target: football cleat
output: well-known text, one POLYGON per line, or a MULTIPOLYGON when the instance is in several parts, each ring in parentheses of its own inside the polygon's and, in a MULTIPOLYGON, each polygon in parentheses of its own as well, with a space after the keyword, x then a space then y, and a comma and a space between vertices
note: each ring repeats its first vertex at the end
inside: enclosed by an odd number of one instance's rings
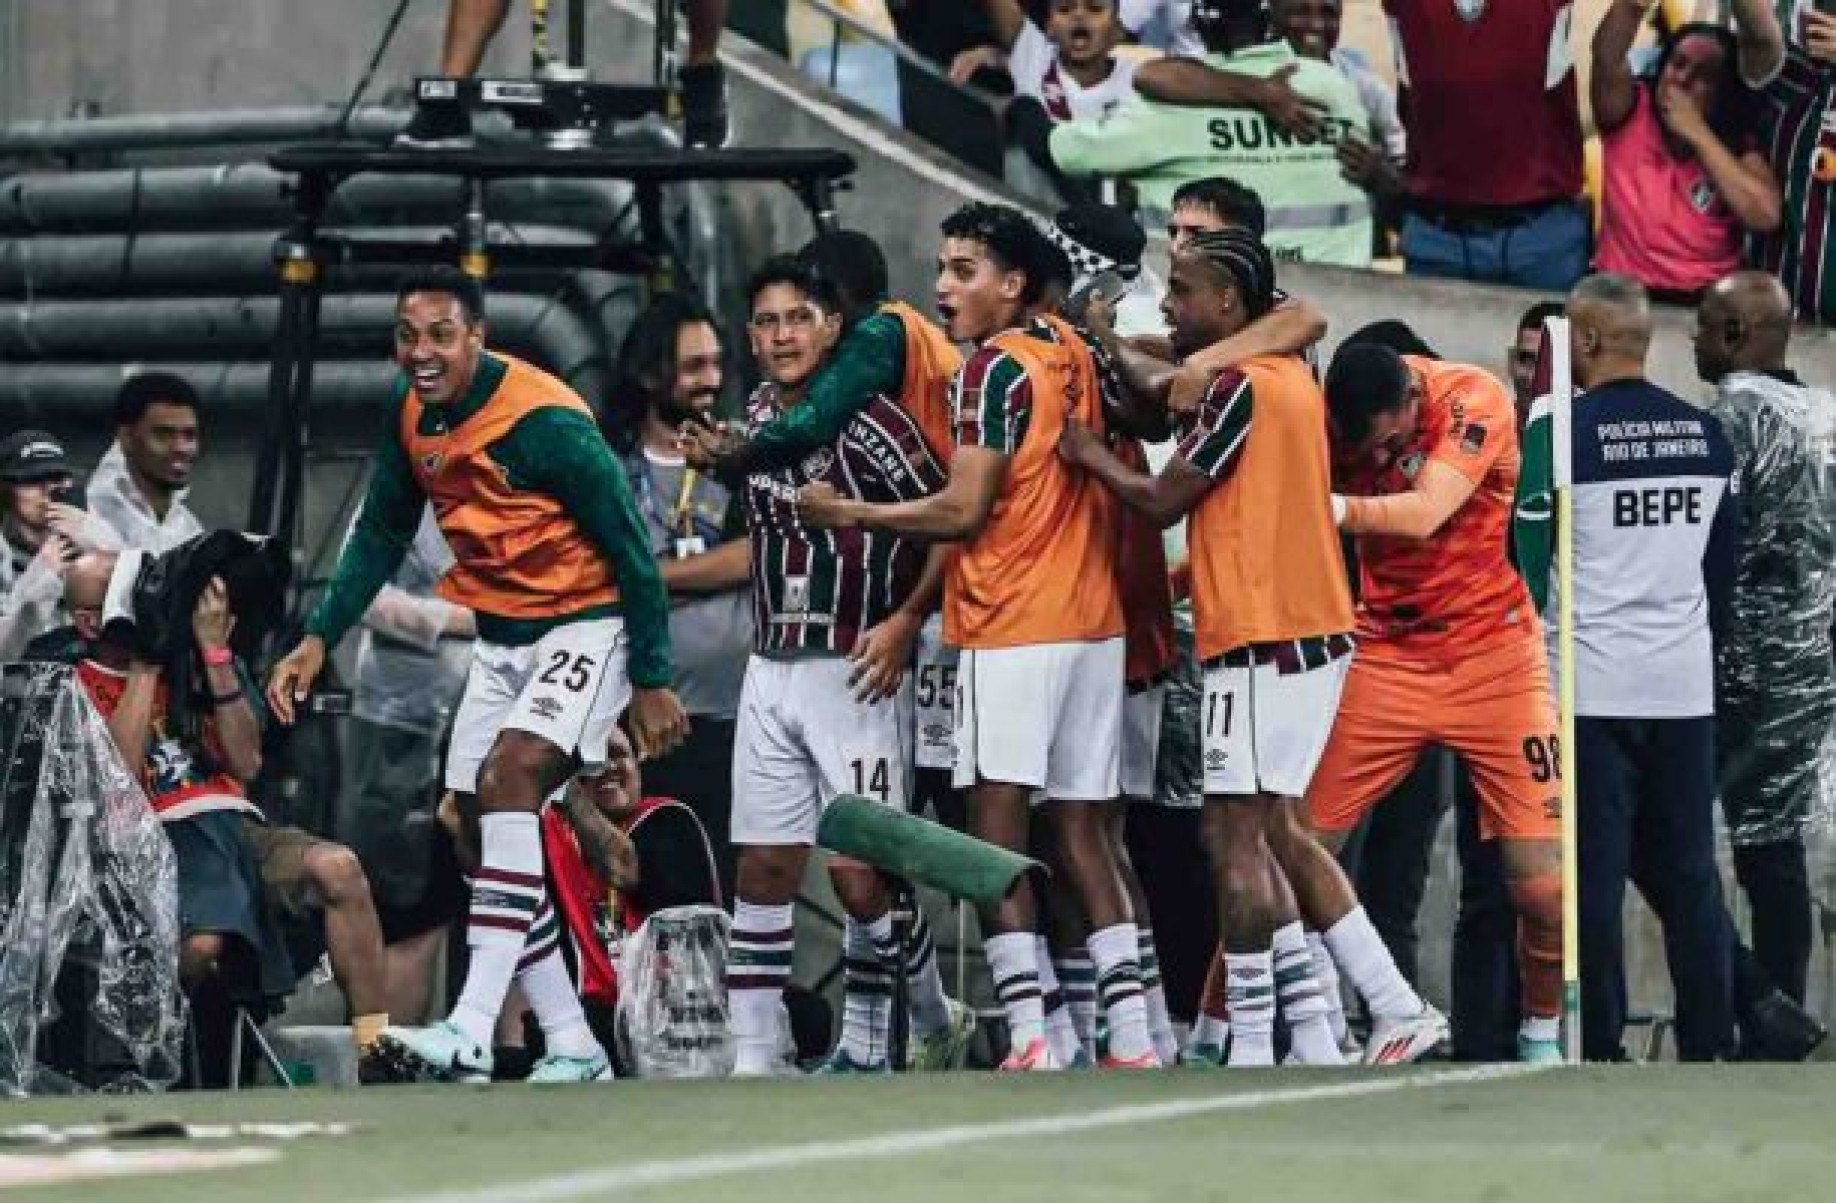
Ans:
POLYGON ((999 1067, 999 1072, 1051 1072, 1063 1068, 1054 1057, 1049 1043, 1043 1036, 1028 1043, 1024 1048, 1012 1051, 999 1067))
POLYGON ((908 1040, 905 1068, 922 1072, 940 1072, 963 1068, 969 1045, 975 1033, 977 1017, 973 1008, 956 1000, 945 998, 950 1021, 943 1029, 908 1040))
POLYGON ((1564 1060, 1559 1041, 1555 1039, 1533 1038, 1520 1033, 1517 1039, 1518 1060, 1523 1063, 1540 1065, 1561 1064, 1564 1060))
POLYGON ((845 1047, 839 1047, 822 1063, 813 1072, 819 1075, 876 1075, 891 1072, 884 1059, 875 1062, 859 1062, 845 1047))
POLYGON ((1180 1056, 1179 1065, 1183 1068, 1205 1070, 1221 1068, 1226 1064, 1227 1050, 1224 1045, 1211 1043, 1195 1043, 1189 1045, 1180 1056))
POLYGON ((442 149, 469 148, 475 144, 469 113, 459 104, 429 103, 418 106, 414 111, 407 127, 395 137, 394 144, 397 148, 429 150, 442 149))
POLYGON ((596 1055, 589 1057, 569 1057, 550 1054, 536 1061, 525 1080, 530 1083, 547 1085, 610 1081, 616 1077, 613 1068, 602 1048, 596 1055))
POLYGON ((1106 1053, 1097 1064, 1100 1069, 1128 1071, 1141 1070, 1158 1070, 1164 1066, 1157 1054, 1150 1050, 1137 1057, 1130 1058, 1106 1053))
POLYGON ((1409 1064, 1427 1055, 1449 1040, 1450 1032, 1446 1019, 1436 1008, 1424 1001, 1421 1011, 1405 1019, 1376 1019, 1364 1053, 1363 1065, 1378 1066, 1409 1064))
POLYGON ((494 1058, 488 1048, 473 1041, 451 1022, 443 1021, 427 1027, 387 1027, 378 1035, 374 1047, 376 1056, 389 1066, 396 1081, 490 1082, 494 1058))

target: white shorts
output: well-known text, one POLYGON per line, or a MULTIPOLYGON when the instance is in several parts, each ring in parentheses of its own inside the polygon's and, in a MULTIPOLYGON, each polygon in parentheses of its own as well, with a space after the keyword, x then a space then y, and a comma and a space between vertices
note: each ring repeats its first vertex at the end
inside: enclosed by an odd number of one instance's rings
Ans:
POLYGON ((950 770, 955 764, 954 711, 959 652, 943 642, 941 615, 934 614, 923 625, 916 645, 913 684, 915 720, 914 762, 915 768, 950 770))
POLYGON ((512 647, 476 640, 464 692, 455 715, 445 774, 446 789, 475 793, 479 771, 503 728, 536 734, 591 767, 603 764, 610 732, 630 700, 624 620, 612 617, 568 623, 554 628, 533 645, 512 647))
POLYGON ((1152 801, 1156 798, 1157 764, 1166 688, 1162 680, 1138 692, 1128 693, 1123 701, 1120 755, 1120 791, 1123 798, 1152 801))
POLYGON ((957 677, 955 787, 968 788, 980 780, 1030 787, 1060 801, 1107 801, 1118 797, 1125 641, 1117 637, 1103 641, 1045 644, 995 649, 963 649, 957 677))
POLYGON ((782 660, 753 655, 748 661, 738 712, 734 744, 731 840, 736 845, 814 844, 822 809, 838 794, 858 794, 906 811, 910 797, 911 686, 908 682, 894 698, 875 703, 857 703, 848 679, 853 666, 846 658, 827 656, 782 660))
POLYGON ((1282 675, 1274 664, 1218 666, 1205 668, 1200 718, 1204 792, 1206 796, 1246 796, 1261 793, 1294 800, 1304 797, 1330 737, 1352 653, 1314 669, 1282 675))

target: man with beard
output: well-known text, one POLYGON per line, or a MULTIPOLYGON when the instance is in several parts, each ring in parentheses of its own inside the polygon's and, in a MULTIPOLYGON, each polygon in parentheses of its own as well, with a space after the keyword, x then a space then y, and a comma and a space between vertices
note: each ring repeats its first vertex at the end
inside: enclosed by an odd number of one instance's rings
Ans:
POLYGON ((159 371, 134 376, 121 387, 114 404, 115 440, 93 471, 88 488, 92 512, 120 536, 124 547, 159 554, 205 531, 203 525, 184 503, 199 450, 199 397, 183 378, 159 371))
POLYGON ((1836 684, 1831 675, 1831 637, 1836 555, 1836 403, 1826 391, 1805 385, 1787 366, 1792 299, 1780 281, 1764 273, 1740 271, 1711 286, 1699 308, 1694 339, 1698 373, 1718 389, 1710 407, 1734 448, 1745 530, 1736 568, 1731 622, 1718 651, 1716 708, 1721 796, 1733 847, 1736 876, 1752 908, 1752 953, 1736 949, 1736 999, 1746 1056, 1801 1058, 1823 1035, 1802 1008, 1813 929, 1804 832, 1829 790, 1828 736, 1836 709, 1836 684))
POLYGON ((748 556, 741 498, 715 477, 685 462, 681 446, 683 429, 710 427, 725 377, 722 335, 712 314, 688 293, 659 295, 631 326, 618 355, 615 389, 603 422, 607 439, 623 463, 671 596, 670 635, 676 674, 673 686, 692 722, 690 735, 676 751, 646 767, 645 778, 658 793, 685 801, 707 829, 719 859, 723 892, 733 889, 734 854, 728 839, 734 726, 745 663, 753 635, 748 556))

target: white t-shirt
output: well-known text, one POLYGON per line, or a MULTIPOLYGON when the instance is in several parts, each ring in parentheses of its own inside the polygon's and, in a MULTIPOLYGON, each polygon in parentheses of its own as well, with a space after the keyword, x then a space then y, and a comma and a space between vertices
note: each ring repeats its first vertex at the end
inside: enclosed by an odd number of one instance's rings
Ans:
POLYGON ((1203 57, 1207 50, 1190 18, 1191 0, 1121 0, 1118 10, 1120 23, 1143 44, 1153 46, 1174 55, 1189 57, 1203 57))
POLYGON ((1016 94, 1037 98, 1058 121, 1100 121, 1134 91, 1135 62, 1120 58, 1113 59, 1111 71, 1107 78, 1086 89, 1058 61, 1057 47, 1034 22, 1028 21, 1023 26, 1009 52, 1009 72, 1014 82, 1016 94))

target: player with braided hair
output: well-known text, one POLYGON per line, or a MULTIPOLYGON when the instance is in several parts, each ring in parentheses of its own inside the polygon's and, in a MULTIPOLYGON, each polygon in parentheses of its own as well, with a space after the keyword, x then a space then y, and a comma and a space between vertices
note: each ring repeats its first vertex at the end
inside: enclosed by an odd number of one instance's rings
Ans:
MULTIPOLYGON (((1315 1065, 1342 1061, 1295 897, 1334 899, 1339 915, 1307 915, 1317 923, 1349 914, 1357 905, 1341 872, 1307 832, 1299 808, 1329 735, 1352 650, 1353 615, 1332 503, 1325 400, 1303 361, 1293 356, 1256 356, 1220 376, 1182 433, 1174 458, 1157 478, 1129 468, 1089 429, 1069 423, 1059 443, 1062 457, 1096 475, 1127 506, 1166 527, 1189 514, 1195 641, 1206 674, 1201 729, 1206 800, 1203 833, 1215 872, 1226 951, 1234 1067, 1272 1064, 1274 1015, 1279 1004, 1291 1031, 1293 1060, 1315 1065)), ((1164 309, 1180 353, 1215 343, 1268 312, 1275 302, 1275 270, 1267 247, 1246 231, 1231 229, 1195 235, 1175 256, 1164 309)), ((1444 1022, 1403 984, 1392 963, 1381 979, 1358 983, 1407 1039, 1384 1041, 1393 1059, 1414 1059, 1445 1037, 1444 1022)))

